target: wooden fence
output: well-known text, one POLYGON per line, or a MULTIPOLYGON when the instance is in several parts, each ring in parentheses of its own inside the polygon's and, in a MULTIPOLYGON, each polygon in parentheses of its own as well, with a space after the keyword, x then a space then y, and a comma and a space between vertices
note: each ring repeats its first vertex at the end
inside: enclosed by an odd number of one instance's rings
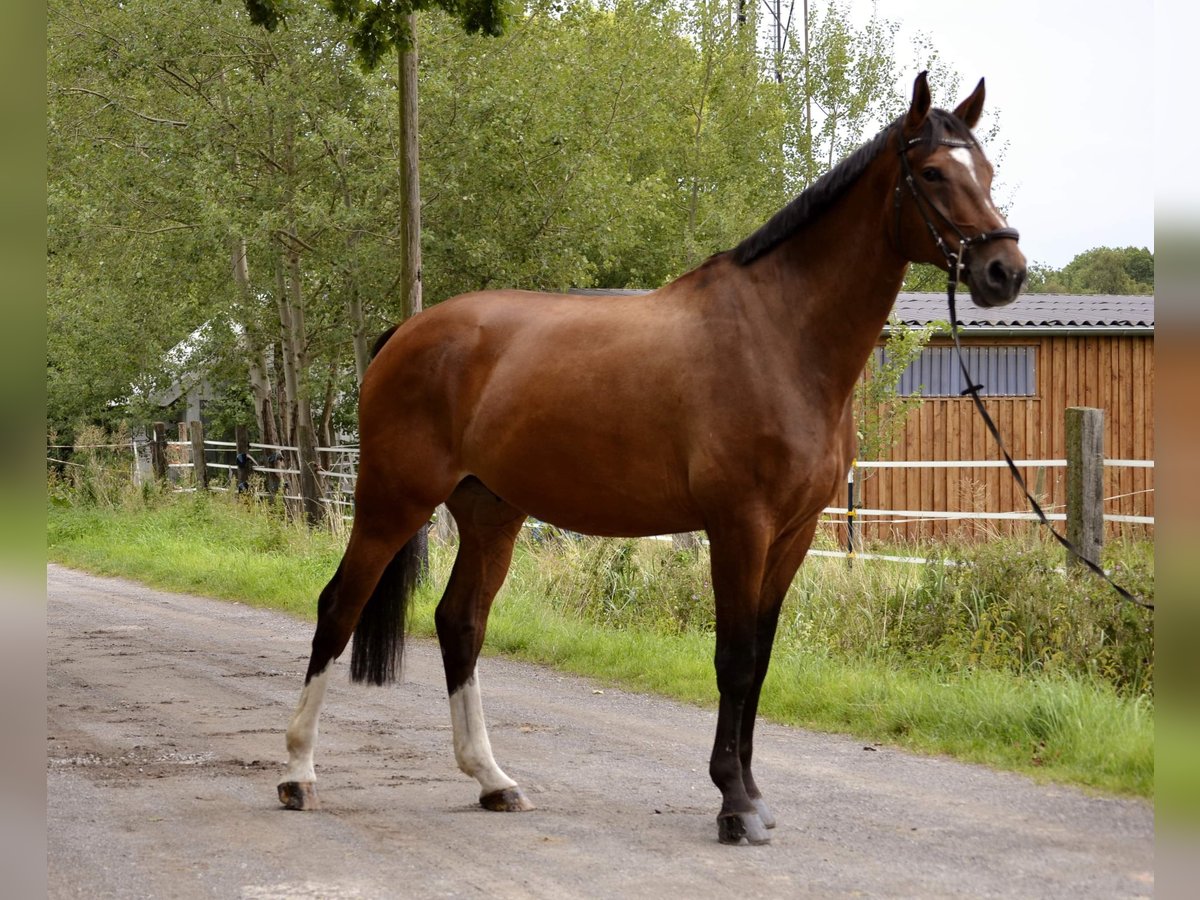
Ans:
MULTIPOLYGON (((316 447, 313 479, 302 479, 301 448, 248 442, 243 428, 234 442, 204 440, 201 423, 194 422, 181 429, 178 441, 165 440, 165 426, 155 425, 155 438, 150 444, 154 474, 191 472, 189 488, 249 491, 293 504, 297 511, 319 508, 323 515, 352 519, 358 449, 352 446, 316 447)), ((1117 531, 1152 534, 1154 516, 1119 512, 1120 488, 1129 481, 1113 474, 1127 469, 1142 473, 1143 493, 1152 493, 1154 461, 1141 459, 1104 459, 1102 453, 1103 414, 1101 410, 1073 408, 1067 411, 1068 459, 1015 459, 1032 493, 1040 497, 1048 518, 1097 561, 1104 534, 1117 531), (1059 472, 1067 486, 1064 502, 1046 502, 1044 472, 1059 472)), ((845 505, 832 505, 824 511, 823 527, 845 551, 824 551, 838 555, 864 555, 861 548, 874 543, 901 544, 911 541, 914 526, 955 526, 955 538, 982 539, 1038 519, 1013 486, 1013 506, 1002 510, 939 506, 936 497, 926 496, 917 509, 865 506, 862 491, 854 491, 867 472, 907 469, 918 474, 936 470, 959 474, 966 486, 985 476, 1011 480, 1003 460, 927 460, 855 461, 848 474, 845 505)))

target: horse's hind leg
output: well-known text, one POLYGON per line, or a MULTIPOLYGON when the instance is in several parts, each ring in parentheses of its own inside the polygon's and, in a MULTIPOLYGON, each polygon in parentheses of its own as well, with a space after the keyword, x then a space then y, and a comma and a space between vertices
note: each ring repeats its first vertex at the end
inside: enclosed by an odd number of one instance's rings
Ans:
POLYGON ((515 781, 503 772, 494 759, 484 720, 476 662, 484 639, 491 604, 508 571, 516 539, 525 515, 487 490, 481 483, 472 477, 461 483, 447 502, 459 528, 460 546, 448 585, 436 611, 435 620, 444 663, 452 720, 454 748, 459 769, 478 780, 481 787, 480 803, 487 809, 498 811, 520 811, 534 808, 515 781))
POLYGON ((381 619, 398 632, 389 638, 377 622, 370 648, 371 658, 358 666, 360 654, 356 646, 356 680, 386 681, 395 672, 394 654, 398 654, 402 633, 404 608, 413 587, 419 562, 414 552, 413 535, 427 520, 431 510, 412 508, 373 514, 360 508, 346 550, 338 570, 322 592, 318 604, 318 621, 301 698, 287 730, 288 766, 278 786, 279 801, 289 809, 311 809, 317 806, 313 757, 319 715, 332 661, 342 654, 369 600, 379 611, 365 618, 381 619))

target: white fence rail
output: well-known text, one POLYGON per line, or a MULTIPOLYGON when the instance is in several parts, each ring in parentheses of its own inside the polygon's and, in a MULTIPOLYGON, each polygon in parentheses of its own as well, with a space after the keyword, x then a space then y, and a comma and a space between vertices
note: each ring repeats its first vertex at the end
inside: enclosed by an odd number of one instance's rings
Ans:
MULTIPOLYGON (((855 507, 855 517, 874 519, 873 524, 904 524, 933 521, 1036 521, 1038 516, 1027 509, 989 512, 912 509, 882 509, 855 507)), ((320 469, 320 475, 340 481, 340 497, 326 497, 326 503, 353 508, 353 503, 345 497, 352 496, 356 479, 357 447, 350 445, 316 448, 322 454, 340 454, 343 458, 341 470, 320 469)), ((855 460, 854 469, 969 469, 1006 468, 1005 460, 951 460, 877 461, 855 460)), ((1068 464, 1065 459, 1023 459, 1013 461, 1020 468, 1063 468, 1068 464)), ((1104 459, 1105 467, 1154 469, 1155 460, 1137 459, 1104 459)), ((1155 525, 1155 517, 1105 513, 1103 521, 1128 524, 1155 525)), ((204 440, 206 453, 233 453, 237 448, 233 442, 204 440)), ((251 443, 249 449, 276 451, 294 456, 299 450, 292 446, 251 443)), ((299 468, 255 466, 253 472, 298 475, 299 468)), ((846 506, 830 506, 823 511, 826 516, 844 517, 850 512, 846 506)), ((236 471, 237 465, 206 461, 207 468, 236 471)), ((1066 520, 1064 512, 1047 512, 1047 519, 1059 522, 1066 520)), ((168 446, 191 450, 191 443, 183 441, 170 441, 168 446)), ((191 462, 170 463, 171 468, 182 470, 193 467, 191 462)), ((1104 498, 1106 502, 1122 499, 1125 493, 1104 498)), ((843 520, 825 520, 831 524, 844 524, 843 520)))
MULTIPOLYGON (((994 521, 1036 521, 1038 517, 1029 509, 988 512, 911 509, 883 509, 855 507, 852 512, 847 506, 831 506, 823 510, 825 524, 846 525, 850 518, 873 524, 905 524, 935 521, 987 520, 994 521)), ((325 458, 336 457, 333 468, 319 468, 319 474, 332 481, 322 501, 332 510, 336 507, 342 519, 352 519, 354 486, 356 481, 358 448, 352 444, 316 448, 325 458)), ((974 469, 1004 468, 1008 464, 1002 460, 949 460, 877 461, 855 460, 852 470, 883 469, 974 469)), ((237 443, 228 441, 203 440, 206 469, 227 471, 235 485, 239 468, 235 463, 217 461, 208 457, 237 453, 237 443)), ((926 563, 925 558, 835 550, 814 550, 809 554, 815 556, 879 560, 907 563, 926 563)), ((298 459, 298 447, 250 442, 249 451, 267 451, 278 459, 298 459)), ((255 460, 252 473, 280 476, 300 476, 299 468, 287 465, 261 465, 255 460)), ((1106 522, 1154 526, 1155 517, 1105 513, 1102 519, 1106 522)), ((1104 459, 1104 467, 1154 469, 1155 461, 1146 459, 1104 459)), ((1068 465, 1064 459, 1014 460, 1016 466, 1024 468, 1062 468, 1068 465)), ((259 496, 277 496, 286 500, 303 501, 302 497, 286 492, 282 477, 273 492, 256 491, 259 496)), ((191 441, 167 441, 166 446, 175 450, 176 457, 189 457, 194 452, 191 441)), ((194 468, 194 462, 188 458, 166 464, 172 472, 181 473, 194 468)), ((140 456, 150 441, 133 441, 128 445, 103 445, 107 448, 125 447, 140 456)), ((1062 523, 1068 517, 1062 512, 1047 511, 1047 519, 1062 523)), ((1105 503, 1121 499, 1129 493, 1104 498, 1105 503)), ((52 447, 48 449, 100 449, 79 447, 52 447)), ((213 490, 226 490, 230 488, 209 484, 213 490)), ((195 488, 179 486, 176 490, 189 491, 195 488)), ((670 535, 662 535, 657 540, 671 540, 670 535)), ((1154 493, 1152 489, 1130 493, 1154 493)), ((49 462, 63 462, 47 456, 49 462)))

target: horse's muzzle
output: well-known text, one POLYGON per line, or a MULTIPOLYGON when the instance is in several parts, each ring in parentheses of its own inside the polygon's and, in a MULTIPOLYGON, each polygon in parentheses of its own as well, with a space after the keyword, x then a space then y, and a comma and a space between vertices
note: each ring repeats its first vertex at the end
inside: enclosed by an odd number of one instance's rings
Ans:
POLYGON ((1027 275, 1026 260, 1014 241, 1005 240, 989 244, 972 253, 966 266, 965 277, 973 302, 982 307, 1005 306, 1016 299, 1025 283, 1027 275))

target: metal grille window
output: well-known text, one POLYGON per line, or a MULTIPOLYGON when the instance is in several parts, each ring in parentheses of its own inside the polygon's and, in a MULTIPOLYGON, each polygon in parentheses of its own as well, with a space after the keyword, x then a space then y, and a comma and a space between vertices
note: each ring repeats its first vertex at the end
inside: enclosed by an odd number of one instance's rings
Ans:
MULTIPOLYGON (((983 385, 982 396, 1036 396, 1036 346, 1002 346, 990 345, 964 348, 965 361, 976 382, 983 385)), ((925 397, 957 397, 967 387, 952 347, 926 347, 919 358, 909 365, 900 378, 898 393, 902 396, 910 396, 918 392, 925 397)), ((886 361, 886 349, 876 349, 877 360, 881 363, 886 361)))

